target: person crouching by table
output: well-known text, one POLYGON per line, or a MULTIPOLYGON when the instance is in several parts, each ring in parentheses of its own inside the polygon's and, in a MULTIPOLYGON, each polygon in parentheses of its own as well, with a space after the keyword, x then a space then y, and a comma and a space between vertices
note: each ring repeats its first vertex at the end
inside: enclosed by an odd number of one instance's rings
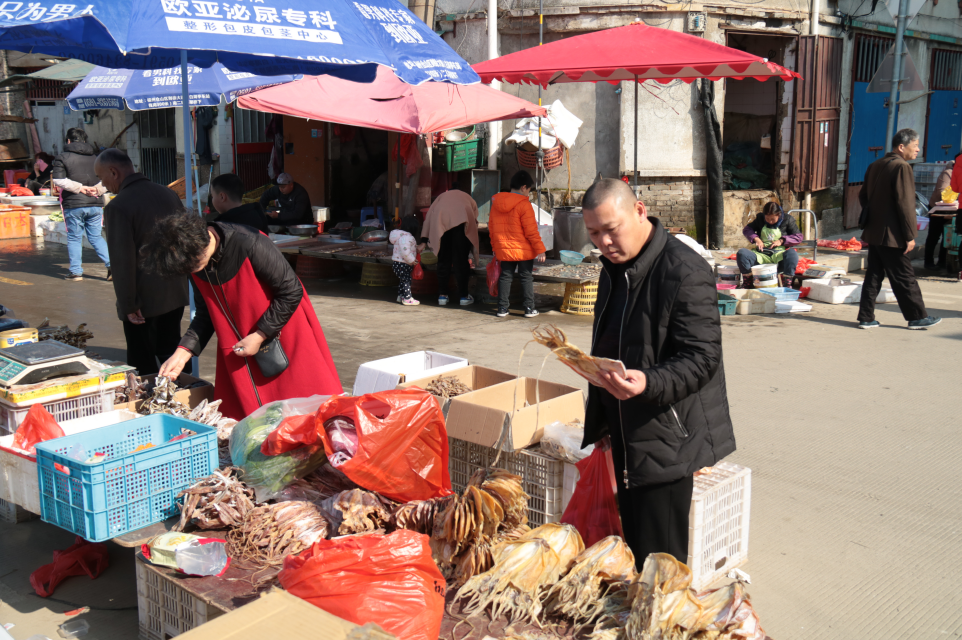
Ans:
POLYGON ((161 366, 160 375, 176 378, 192 356, 199 356, 213 335, 217 335, 215 399, 223 400, 220 410, 225 416, 239 420, 261 406, 274 401, 314 395, 333 395, 342 393, 342 387, 319 322, 303 286, 282 254, 266 236, 244 225, 216 222, 208 224, 198 215, 186 212, 159 220, 152 240, 142 251, 144 269, 167 278, 191 275, 195 289, 195 316, 174 355, 161 366))
POLYGON ((658 220, 649 218, 643 203, 637 200, 631 188, 620 180, 606 179, 594 183, 585 194, 582 203, 585 225, 592 241, 601 250, 603 270, 599 280, 591 355, 621 360, 627 369, 625 377, 603 372, 603 386, 589 385, 583 446, 594 443, 611 447, 625 541, 632 550, 639 570, 650 553, 667 553, 684 562, 688 553, 689 517, 695 471, 713 465, 736 449, 728 402, 722 353, 722 337, 713 274, 705 260, 667 232, 658 220))
POLYGON ((743 235, 755 245, 755 249, 741 248, 736 255, 736 262, 743 277, 742 288, 750 289, 754 287, 754 279, 751 268, 757 265, 777 264, 780 283, 781 287, 789 287, 799 262, 798 254, 792 247, 802 242, 803 237, 794 218, 784 212, 781 206, 774 202, 769 202, 763 207, 763 212, 757 215, 754 221, 744 227, 743 235))

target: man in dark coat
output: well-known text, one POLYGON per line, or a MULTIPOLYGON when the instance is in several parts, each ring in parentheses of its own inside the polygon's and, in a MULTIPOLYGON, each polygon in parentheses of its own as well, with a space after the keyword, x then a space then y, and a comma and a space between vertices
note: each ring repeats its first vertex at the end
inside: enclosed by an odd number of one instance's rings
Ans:
POLYGON ((591 239, 602 252, 602 268, 596 305, 591 355, 621 360, 627 369, 626 377, 605 373, 603 387, 589 386, 583 446, 601 441, 603 446, 610 444, 616 473, 620 511, 625 538, 640 569, 649 553, 664 552, 686 562, 688 550, 689 515, 695 471, 714 464, 735 450, 722 359, 721 332, 713 274, 705 259, 669 234, 659 221, 651 219, 630 188, 619 180, 607 179, 594 183, 583 198, 583 217, 591 239))
POLYGON ((267 216, 274 219, 274 224, 287 226, 292 225, 313 224, 312 208, 309 194, 303 186, 293 181, 292 177, 286 173, 281 173, 277 178, 277 184, 266 190, 260 199, 261 206, 266 208, 269 202, 276 201, 279 211, 267 212, 267 216))
POLYGON ((111 279, 111 263, 108 247, 102 235, 103 217, 103 198, 88 193, 88 189, 99 182, 93 167, 96 155, 94 148, 87 142, 86 132, 76 127, 67 130, 65 150, 53 159, 51 173, 53 184, 61 190, 64 220, 67 231, 67 243, 70 268, 66 280, 79 281, 83 279, 82 255, 84 234, 107 268, 107 280, 111 279))
POLYGON ((883 279, 887 276, 909 329, 920 330, 938 324, 942 319, 927 314, 920 289, 908 254, 915 248, 915 239, 918 234, 915 207, 915 185, 913 168, 906 161, 915 159, 919 152, 919 134, 910 128, 896 132, 892 142, 892 151, 869 166, 858 198, 863 210, 867 209, 867 220, 861 239, 869 245, 866 273, 861 293, 860 306, 857 318, 859 329, 870 329, 881 325, 875 318, 875 304, 883 279))
POLYGON ((157 221, 184 209, 180 199, 171 189, 154 183, 142 174, 135 172, 130 158, 119 149, 108 149, 98 156, 95 168, 103 188, 117 195, 106 207, 107 225, 107 241, 113 258, 114 284, 119 318, 122 322, 127 345, 127 363, 136 368, 141 376, 157 373, 160 365, 174 353, 181 339, 181 324, 185 306, 189 303, 187 278, 166 279, 146 272, 139 267, 140 249, 152 238, 157 221))
POLYGON ((243 224, 263 233, 269 233, 267 217, 259 203, 243 203, 244 186, 242 180, 235 174, 222 174, 211 180, 210 189, 213 207, 219 214, 214 216, 209 216, 208 221, 239 224, 243 224))

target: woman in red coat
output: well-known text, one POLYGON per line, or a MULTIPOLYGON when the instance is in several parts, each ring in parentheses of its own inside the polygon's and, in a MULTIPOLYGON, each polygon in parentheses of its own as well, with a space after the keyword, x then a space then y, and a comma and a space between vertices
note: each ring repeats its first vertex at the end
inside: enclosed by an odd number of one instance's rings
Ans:
POLYGON ((165 218, 157 224, 154 238, 143 250, 143 268, 167 277, 191 274, 195 295, 196 313, 176 352, 160 369, 160 375, 176 378, 192 356, 199 355, 215 332, 218 338, 216 362, 215 399, 223 400, 220 410, 225 416, 240 420, 262 405, 275 401, 314 395, 333 395, 342 393, 342 388, 319 322, 303 286, 282 254, 266 236, 245 225, 214 222, 210 224, 195 214, 186 212, 165 218), (287 368, 272 377, 265 376, 254 356, 272 340, 277 340, 289 361, 287 368))

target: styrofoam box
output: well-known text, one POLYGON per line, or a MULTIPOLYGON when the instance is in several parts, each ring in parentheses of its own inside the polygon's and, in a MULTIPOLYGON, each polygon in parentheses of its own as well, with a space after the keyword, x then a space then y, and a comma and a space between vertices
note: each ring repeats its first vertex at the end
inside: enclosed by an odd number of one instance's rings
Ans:
POLYGON ((694 479, 694 487, 689 517, 689 552, 687 562, 693 573, 692 588, 701 591, 723 577, 732 569, 747 561, 748 551, 751 489, 751 472, 749 468, 728 462, 721 462, 711 468, 711 473, 697 475, 694 479))
POLYGON ((359 367, 355 380, 353 390, 354 396, 381 391, 395 389, 398 384, 411 380, 438 375, 447 371, 469 365, 468 359, 427 351, 419 351, 365 363, 359 367))
MULTIPOLYGON (((13 434, 0 437, 0 499, 10 504, 19 506, 27 511, 37 514, 41 512, 38 472, 35 457, 13 448, 13 434)), ((117 410, 77 419, 64 421, 60 425, 66 435, 71 435, 141 417, 133 411, 117 410)))
MULTIPOLYGON (((824 279, 813 279, 805 281, 802 286, 812 287, 806 298, 832 304, 858 304, 861 296, 862 282, 852 282, 848 284, 840 284, 832 285, 832 279, 826 278, 824 279)), ((880 303, 895 302, 894 293, 891 289, 882 288, 876 300, 880 303)))

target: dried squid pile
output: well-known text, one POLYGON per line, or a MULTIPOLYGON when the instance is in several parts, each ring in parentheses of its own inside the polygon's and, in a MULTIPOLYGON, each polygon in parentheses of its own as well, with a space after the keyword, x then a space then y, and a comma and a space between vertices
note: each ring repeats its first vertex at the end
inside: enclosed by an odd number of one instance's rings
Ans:
POLYGON ((37 327, 40 341, 53 340, 64 343, 79 349, 86 349, 87 340, 91 339, 95 336, 86 329, 86 323, 80 324, 76 330, 72 330, 66 325, 52 327, 47 317, 43 322, 37 327))
POLYGON ((768 637, 762 627, 741 582, 736 582, 719 589, 697 594, 690 587, 692 576, 689 567, 667 554, 652 554, 646 559, 642 572, 631 586, 624 606, 630 607, 624 636, 613 637, 643 640, 669 639, 688 640, 764 640, 768 637))
POLYGON ((472 390, 467 385, 454 376, 441 376, 431 381, 425 388, 426 391, 436 396, 447 399, 468 393, 472 390))
POLYGON ((390 508, 392 505, 375 493, 359 489, 354 489, 341 492, 323 501, 320 506, 332 525, 332 533, 336 531, 336 535, 345 535, 383 531, 386 523, 390 522, 391 518, 390 508))
POLYGON ((282 567, 284 556, 297 554, 330 535, 330 524, 319 507, 311 502, 301 501, 288 501, 275 504, 259 506, 249 511, 241 524, 227 533, 228 553, 233 558, 257 567, 253 580, 255 587, 272 582, 282 567))
POLYGON ((492 620, 504 614, 511 622, 529 621, 536 624, 542 612, 542 594, 567 572, 584 549, 584 543, 574 526, 549 523, 528 532, 515 541, 507 541, 496 545, 492 553, 494 564, 488 571, 470 578, 455 597, 453 603, 464 600, 462 611, 469 615, 480 613, 489 608, 492 620))
POLYGON ((176 497, 184 498, 183 504, 177 503, 181 510, 181 520, 172 528, 176 531, 183 531, 187 523, 192 523, 201 529, 217 529, 236 526, 242 523, 249 511, 255 508, 253 489, 247 486, 237 478, 239 470, 233 467, 229 467, 197 482, 176 497))
POLYGON ((602 386, 600 373, 604 371, 614 372, 623 377, 627 374, 623 363, 619 361, 591 356, 569 342, 564 331, 553 325, 540 325, 531 331, 535 341, 551 350, 561 362, 595 385, 602 386))
POLYGON ((155 385, 149 398, 145 400, 139 411, 142 415, 167 414, 181 417, 210 426, 217 426, 223 419, 222 414, 217 410, 222 401, 218 400, 211 402, 204 399, 193 409, 177 400, 175 396, 179 389, 175 381, 167 377, 159 376, 155 378, 155 385))

